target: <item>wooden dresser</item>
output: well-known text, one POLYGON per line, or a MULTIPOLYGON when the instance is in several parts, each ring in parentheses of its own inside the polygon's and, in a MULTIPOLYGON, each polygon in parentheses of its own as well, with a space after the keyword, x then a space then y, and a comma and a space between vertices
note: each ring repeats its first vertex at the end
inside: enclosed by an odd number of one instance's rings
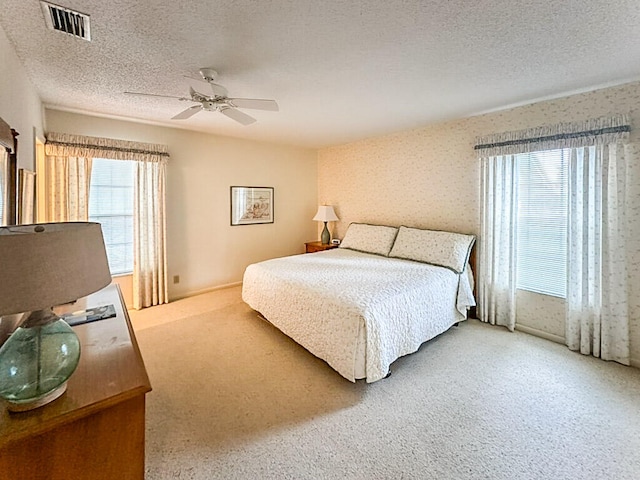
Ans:
POLYGON ((115 306, 117 316, 73 327, 81 342, 81 357, 78 367, 69 380, 67 390, 60 398, 45 406, 28 412, 9 413, 4 405, 0 402, 0 479, 95 480, 123 480, 144 478, 145 417, 145 394, 152 390, 118 285, 112 284, 68 307, 55 309, 58 314, 111 304, 115 306))

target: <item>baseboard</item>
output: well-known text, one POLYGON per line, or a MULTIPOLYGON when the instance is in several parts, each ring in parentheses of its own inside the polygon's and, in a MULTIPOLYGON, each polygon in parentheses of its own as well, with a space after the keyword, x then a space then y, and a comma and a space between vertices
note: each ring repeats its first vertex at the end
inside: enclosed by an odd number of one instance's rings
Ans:
POLYGON ((171 302, 182 299, 218 290, 234 287, 241 285, 242 281, 216 286, 194 291, 184 292, 179 295, 175 296, 169 297, 169 301, 171 302))
POLYGON ((515 328, 516 330, 549 340, 561 344, 565 345, 565 338, 557 335, 546 332, 530 327, 516 323, 515 328))
MULTIPOLYGON (((520 331, 558 343, 563 345, 567 345, 566 344, 564 337, 552 334, 530 327, 522 325, 516 324, 515 329, 520 331)), ((632 358, 630 360, 630 366, 637 368, 640 368, 640 360, 632 358)))

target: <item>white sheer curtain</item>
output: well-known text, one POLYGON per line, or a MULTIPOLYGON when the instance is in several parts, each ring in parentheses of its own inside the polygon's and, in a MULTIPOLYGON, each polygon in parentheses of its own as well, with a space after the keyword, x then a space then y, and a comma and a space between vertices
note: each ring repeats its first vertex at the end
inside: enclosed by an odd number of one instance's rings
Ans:
POLYGON ((478 315, 482 321, 496 325, 503 325, 513 332, 516 322, 515 302, 516 266, 516 248, 517 183, 515 165, 513 155, 501 155, 481 159, 482 183, 482 213, 478 279, 478 315))
POLYGON ((482 321, 508 326, 511 330, 515 324, 515 282, 517 267, 514 255, 517 217, 513 171, 502 163, 510 163, 513 168, 512 154, 566 148, 570 149, 567 264, 567 285, 565 339, 569 349, 629 365, 629 334, 627 256, 625 236, 626 164, 624 143, 628 138, 630 128, 628 118, 622 115, 609 118, 592 119, 582 123, 562 124, 515 132, 510 132, 479 138, 475 148, 482 163, 482 234, 480 239, 479 310, 482 321))
POLYGON ((115 160, 132 160, 137 162, 134 217, 134 269, 133 276, 134 308, 141 308, 168 302, 165 213, 165 171, 169 156, 167 147, 162 145, 58 133, 48 133, 45 148, 47 164, 47 178, 49 205, 48 221, 87 220, 91 162, 92 158, 103 158, 115 160))
POLYGON ((136 186, 134 196, 134 257, 133 294, 134 308, 138 309, 168 302, 168 293, 166 249, 165 190, 166 160, 157 162, 138 162, 136 172, 136 186))
POLYGON ((625 191, 626 165, 623 145, 610 144, 572 149, 569 173, 569 222, 568 274, 565 333, 567 345, 572 350, 629 365, 629 353, 628 291, 626 261, 625 218, 625 191))

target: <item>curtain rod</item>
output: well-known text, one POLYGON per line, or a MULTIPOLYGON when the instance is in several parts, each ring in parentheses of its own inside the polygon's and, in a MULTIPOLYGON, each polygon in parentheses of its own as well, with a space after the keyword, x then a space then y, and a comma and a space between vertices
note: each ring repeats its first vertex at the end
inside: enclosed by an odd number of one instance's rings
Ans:
POLYGON ((52 145, 69 146, 69 147, 86 148, 100 150, 113 151, 129 153, 134 153, 150 155, 156 155, 169 157, 170 156, 168 152, 157 151, 129 148, 116 147, 99 145, 83 143, 73 143, 58 141, 47 140, 45 142, 52 145))
POLYGON ((630 125, 624 125, 620 126, 603 128, 579 132, 558 134, 547 136, 514 140, 511 140, 486 144, 482 144, 474 146, 474 150, 480 150, 484 149, 508 146, 525 144, 538 143, 546 141, 552 141, 565 139, 578 138, 590 136, 597 136, 614 133, 622 133, 631 131, 630 125))

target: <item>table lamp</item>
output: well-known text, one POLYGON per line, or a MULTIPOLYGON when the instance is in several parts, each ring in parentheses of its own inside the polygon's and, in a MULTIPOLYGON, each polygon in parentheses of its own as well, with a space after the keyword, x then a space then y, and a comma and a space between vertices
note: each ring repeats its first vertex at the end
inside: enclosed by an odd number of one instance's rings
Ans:
POLYGON ((68 379, 76 369, 80 356, 80 343, 73 329, 52 311, 52 307, 72 302, 104 287, 112 282, 100 224, 85 222, 68 222, 0 227, 0 316, 25 312, 19 325, 0 348, 0 397, 6 400, 9 411, 24 411, 39 407, 53 401, 65 392, 68 379))
POLYGON ((323 230, 321 234, 321 244, 329 244, 331 239, 329 231, 327 227, 327 222, 332 221, 338 221, 339 219, 335 213, 333 206, 329 205, 320 205, 317 212, 313 220, 316 221, 320 221, 324 222, 324 226, 323 230))

